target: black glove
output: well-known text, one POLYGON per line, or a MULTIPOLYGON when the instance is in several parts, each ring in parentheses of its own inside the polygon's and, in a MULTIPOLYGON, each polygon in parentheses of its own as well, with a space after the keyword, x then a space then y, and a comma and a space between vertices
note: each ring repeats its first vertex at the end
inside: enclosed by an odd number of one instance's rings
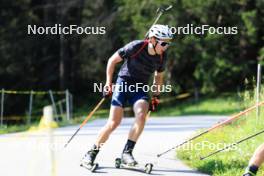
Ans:
POLYGON ((153 111, 157 111, 158 104, 160 103, 159 96, 153 96, 150 103, 149 108, 149 110, 153 112, 153 111))
POLYGON ((104 87, 103 92, 103 96, 104 98, 108 98, 112 96, 112 85, 108 85, 110 86, 107 85, 105 86, 104 87))

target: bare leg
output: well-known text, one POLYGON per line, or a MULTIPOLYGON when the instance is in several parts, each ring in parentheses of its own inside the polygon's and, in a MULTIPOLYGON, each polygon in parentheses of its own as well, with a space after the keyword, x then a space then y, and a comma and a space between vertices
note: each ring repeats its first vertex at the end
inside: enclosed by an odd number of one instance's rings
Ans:
POLYGON ((108 121, 105 125, 100 131, 95 144, 86 154, 82 160, 81 162, 81 166, 83 166, 87 168, 89 168, 94 165, 94 161, 98 153, 100 148, 106 141, 109 137, 109 136, 120 123, 123 115, 123 108, 118 106, 111 106, 108 121))
POLYGON ((261 165, 264 161, 264 144, 263 144, 259 146, 256 150, 249 163, 249 165, 254 165, 260 167, 261 165))
POLYGON ((136 142, 141 134, 144 128, 149 105, 147 101, 145 100, 139 100, 134 104, 133 108, 135 116, 135 120, 133 125, 131 129, 130 130, 128 137, 129 140, 136 142))
POLYGON ((123 116, 123 108, 118 106, 115 106, 111 105, 110 112, 109 116, 108 121, 105 125, 100 131, 95 144, 98 147, 102 146, 107 140, 108 139, 110 134, 117 128, 120 123, 123 116))
POLYGON ((244 175, 242 176, 251 176, 256 175, 257 172, 259 168, 264 161, 264 143, 258 147, 255 151, 251 159, 250 159, 248 167, 247 167, 244 175))
POLYGON ((122 157, 122 162, 127 164, 130 165, 136 165, 137 163, 132 154, 132 152, 137 141, 144 128, 146 117, 148 110, 148 102, 144 100, 139 100, 134 104, 133 108, 135 116, 135 120, 133 125, 130 130, 128 137, 128 140, 123 150, 122 157))

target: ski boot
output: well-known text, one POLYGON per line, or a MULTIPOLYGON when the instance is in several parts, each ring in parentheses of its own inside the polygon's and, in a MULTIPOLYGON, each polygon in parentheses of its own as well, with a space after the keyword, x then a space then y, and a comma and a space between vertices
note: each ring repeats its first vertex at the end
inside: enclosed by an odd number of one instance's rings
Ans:
POLYGON ((92 149, 87 152, 81 161, 81 162, 80 166, 83 167, 84 167, 92 172, 94 172, 98 167, 98 163, 94 163, 94 161, 99 151, 100 150, 96 148, 96 147, 95 145, 92 149))
POLYGON ((134 158, 132 154, 132 152, 130 149, 129 151, 125 151, 122 153, 122 157, 121 158, 123 164, 130 166, 134 166, 138 164, 136 160, 134 158))
POLYGON ((137 160, 136 162, 132 154, 132 151, 125 151, 122 155, 122 157, 120 158, 116 158, 115 163, 115 167, 118 168, 122 168, 126 169, 137 170, 142 171, 148 174, 150 174, 152 170, 153 166, 153 164, 151 163, 146 163, 145 165, 139 164, 138 164, 137 160))

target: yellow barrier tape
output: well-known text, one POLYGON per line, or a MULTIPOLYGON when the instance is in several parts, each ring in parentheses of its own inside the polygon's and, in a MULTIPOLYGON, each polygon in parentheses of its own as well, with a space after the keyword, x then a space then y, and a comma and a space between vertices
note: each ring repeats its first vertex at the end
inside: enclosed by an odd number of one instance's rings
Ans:
MULTIPOLYGON (((42 95, 49 94, 49 91, 24 91, 8 90, 2 90, 4 89, 0 90, 0 93, 13 94, 27 94, 42 95)), ((61 95, 66 94, 66 91, 52 91, 53 94, 57 94, 61 95)))

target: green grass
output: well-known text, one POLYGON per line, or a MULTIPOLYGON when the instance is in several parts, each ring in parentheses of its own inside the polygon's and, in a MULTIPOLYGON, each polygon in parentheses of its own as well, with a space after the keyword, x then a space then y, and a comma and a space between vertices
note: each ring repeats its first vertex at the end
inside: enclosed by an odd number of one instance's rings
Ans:
MULTIPOLYGON (((0 127, 0 134, 5 134, 10 133, 21 132, 26 131, 33 127, 37 128, 39 124, 39 122, 34 122, 30 124, 23 124, 17 125, 19 124, 13 125, 5 125, 2 127, 0 127)), ((86 116, 82 116, 75 118, 69 121, 63 120, 64 121, 59 121, 58 124, 59 127, 64 127, 64 126, 80 124, 82 123, 85 117, 86 116)), ((92 121, 95 117, 91 119, 92 121)))
MULTIPOLYGON (((254 151, 259 145, 263 143, 264 133, 258 136, 243 143, 239 144, 235 150, 225 151, 212 156, 204 160, 199 160, 200 156, 205 156, 212 152, 216 151, 216 149, 212 149, 206 145, 200 150, 192 148, 186 149, 187 148, 182 148, 177 151, 177 156, 185 162, 192 167, 209 174, 215 176, 241 176, 244 171, 247 164, 254 151)), ((223 148, 223 145, 232 144, 233 142, 238 141, 259 131, 263 130, 264 123, 264 119, 261 112, 260 119, 257 123, 256 118, 256 113, 257 112, 253 111, 237 120, 231 124, 213 131, 201 137, 196 140, 192 141, 192 146, 206 144, 215 144, 222 145, 218 148, 223 148)), ((248 107, 254 104, 254 94, 252 93, 246 92, 244 96, 244 106, 248 107)), ((262 168, 258 174, 259 176, 264 174, 264 169, 262 168)))
POLYGON ((3 134, 17 132, 24 131, 29 129, 31 125, 12 125, 10 126, 4 126, 0 128, 0 134, 3 134))
POLYGON ((229 93, 230 94, 223 94, 219 96, 206 96, 202 98, 201 97, 199 101, 195 102, 194 102, 193 98, 190 98, 184 101, 179 101, 179 100, 172 102, 164 104, 165 105, 161 104, 159 108, 160 108, 158 112, 152 113, 153 116, 169 116, 190 115, 228 115, 234 113, 238 111, 242 108, 239 102, 241 102, 240 101, 237 95, 229 93))

